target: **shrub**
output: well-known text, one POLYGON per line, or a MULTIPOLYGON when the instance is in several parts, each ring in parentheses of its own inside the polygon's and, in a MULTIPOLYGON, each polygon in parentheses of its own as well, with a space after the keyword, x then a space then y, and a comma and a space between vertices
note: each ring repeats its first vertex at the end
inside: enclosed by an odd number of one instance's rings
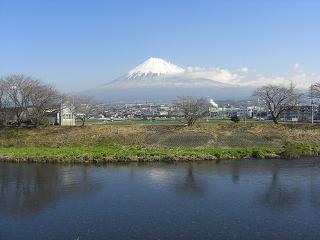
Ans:
POLYGON ((283 156, 290 159, 294 158, 298 158, 302 156, 306 157, 307 156, 314 156, 318 155, 317 151, 316 150, 317 145, 310 143, 292 142, 288 142, 285 147, 285 151, 283 152, 283 156))
POLYGON ((238 116, 236 115, 232 115, 234 116, 231 116, 230 120, 236 123, 238 123, 240 120, 238 116))

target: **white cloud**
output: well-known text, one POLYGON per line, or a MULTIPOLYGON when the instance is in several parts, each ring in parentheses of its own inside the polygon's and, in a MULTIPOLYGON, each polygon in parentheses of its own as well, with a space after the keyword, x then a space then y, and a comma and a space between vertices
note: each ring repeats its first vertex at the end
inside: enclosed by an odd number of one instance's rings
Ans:
POLYGON ((244 73, 248 73, 249 72, 249 68, 245 67, 241 67, 243 68, 240 68, 240 72, 244 73))
POLYGON ((223 68, 214 67, 210 68, 205 68, 197 66, 190 66, 186 69, 185 76, 190 79, 193 79, 195 84, 196 79, 205 79, 209 80, 207 84, 210 84, 210 80, 213 82, 218 82, 223 84, 227 84, 235 86, 240 86, 257 87, 269 84, 285 85, 289 85, 292 83, 298 88, 304 89, 308 89, 311 84, 320 79, 320 75, 318 74, 304 72, 301 68, 299 63, 295 63, 293 66, 294 72, 290 75, 262 75, 255 71, 252 71, 249 67, 244 67, 234 70, 223 68))
POLYGON ((206 69, 201 67, 195 66, 188 66, 186 70, 188 72, 192 72, 190 73, 194 72, 197 72, 206 71, 206 69))
POLYGON ((242 77, 241 76, 237 71, 233 71, 228 69, 216 68, 205 68, 189 66, 185 74, 189 77, 194 79, 199 78, 203 79, 207 79, 218 82, 228 84, 235 84, 239 82, 242 77))
POLYGON ((243 86, 257 87, 270 84, 281 85, 288 85, 292 82, 291 81, 281 76, 258 76, 254 78, 254 79, 242 82, 240 85, 243 86))

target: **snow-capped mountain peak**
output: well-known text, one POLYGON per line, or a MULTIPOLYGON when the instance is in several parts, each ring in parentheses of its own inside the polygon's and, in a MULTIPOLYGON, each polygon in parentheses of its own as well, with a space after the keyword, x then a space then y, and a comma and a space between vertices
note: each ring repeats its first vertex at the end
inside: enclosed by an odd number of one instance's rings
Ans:
POLYGON ((170 63, 164 60, 159 58, 154 58, 152 57, 147 60, 130 71, 129 72, 127 76, 128 78, 132 78, 145 76, 156 75, 154 76, 165 75, 172 75, 182 73, 186 70, 176 65, 170 63))

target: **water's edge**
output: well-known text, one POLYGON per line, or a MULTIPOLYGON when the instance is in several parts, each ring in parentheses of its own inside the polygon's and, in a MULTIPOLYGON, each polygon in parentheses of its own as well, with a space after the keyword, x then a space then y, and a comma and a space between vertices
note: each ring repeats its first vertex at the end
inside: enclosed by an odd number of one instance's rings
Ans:
POLYGON ((202 161, 216 161, 227 160, 250 159, 295 159, 305 157, 316 157, 320 156, 320 147, 319 143, 289 143, 282 147, 270 147, 230 148, 211 148, 207 147, 201 148, 158 148, 124 147, 94 147, 90 148, 68 147, 56 148, 42 147, 20 148, 16 147, 4 148, 0 148, 0 162, 15 162, 38 163, 81 163, 92 164, 115 163, 138 162, 179 162, 202 161))

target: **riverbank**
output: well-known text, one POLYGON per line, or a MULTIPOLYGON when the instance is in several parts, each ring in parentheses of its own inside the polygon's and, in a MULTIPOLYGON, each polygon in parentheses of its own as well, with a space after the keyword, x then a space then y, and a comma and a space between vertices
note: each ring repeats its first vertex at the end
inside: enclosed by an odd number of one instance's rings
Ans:
POLYGON ((248 158, 263 158, 280 153, 281 150, 276 148, 234 148, 230 149, 214 148, 150 148, 111 146, 99 146, 95 147, 72 147, 52 148, 44 147, 18 148, 12 147, 0 149, 0 160, 5 161, 30 162, 78 162, 82 163, 89 162, 97 163, 112 162, 134 162, 157 161, 185 161, 208 160, 233 159, 248 158))
POLYGON ((41 147, 14 147, 0 148, 0 161, 17 162, 29 162, 58 163, 96 163, 119 162, 141 162, 164 161, 191 161, 212 160, 216 161, 234 159, 250 159, 254 158, 265 159, 288 158, 311 157, 316 157, 320 155, 320 144, 291 143, 281 148, 274 147, 218 148, 153 148, 131 147, 117 146, 117 145, 89 147, 63 147, 59 148, 41 147))
POLYGON ((79 127, 51 127, 35 129, 0 129, 0 161, 30 162, 93 163, 120 162, 172 161, 187 161, 237 159, 244 159, 257 158, 261 159, 282 158, 316 157, 320 155, 320 128, 316 125, 305 124, 293 125, 280 125, 252 123, 248 124, 231 124, 214 125, 210 124, 198 124, 192 127, 185 127, 180 125, 166 126, 123 125, 119 126, 88 126, 83 128, 79 127))

